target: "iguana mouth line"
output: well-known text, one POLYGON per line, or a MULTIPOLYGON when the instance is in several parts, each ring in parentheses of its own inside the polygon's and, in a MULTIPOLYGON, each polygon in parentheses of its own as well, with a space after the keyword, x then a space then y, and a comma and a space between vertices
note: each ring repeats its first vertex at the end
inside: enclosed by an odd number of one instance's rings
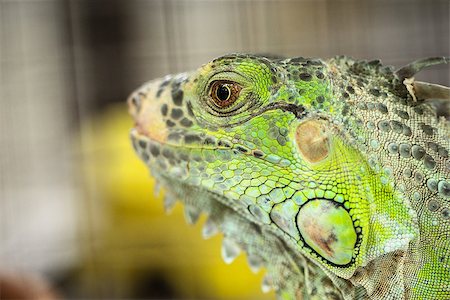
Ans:
POLYGON ((291 165, 291 161, 275 154, 267 154, 258 149, 251 149, 241 144, 237 143, 225 145, 226 144, 208 147, 203 144, 193 146, 188 144, 183 144, 163 143, 139 132, 139 129, 133 128, 130 132, 130 137, 135 150, 144 160, 148 160, 141 156, 143 155, 147 155, 152 152, 148 145, 155 145, 160 148, 171 148, 186 149, 187 151, 196 150, 208 150, 212 151, 221 150, 229 151, 236 155, 243 155, 256 158, 281 167, 288 167, 291 165))

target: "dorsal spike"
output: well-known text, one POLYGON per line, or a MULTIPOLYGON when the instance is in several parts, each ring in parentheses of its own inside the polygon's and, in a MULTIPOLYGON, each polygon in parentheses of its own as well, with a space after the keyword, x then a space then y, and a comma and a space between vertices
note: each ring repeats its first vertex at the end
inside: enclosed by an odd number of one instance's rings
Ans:
POLYGON ((231 264, 234 260, 240 253, 241 252, 241 248, 239 246, 235 241, 228 237, 223 238, 221 253, 223 259, 226 264, 231 264))
POLYGON ((266 274, 263 279, 261 286, 262 291, 263 293, 267 293, 274 289, 272 277, 268 274, 266 274))
POLYGON ((153 190, 155 198, 158 198, 160 194, 161 190, 161 186, 159 182, 157 180, 154 185, 154 192, 153 190))
POLYGON ((445 64, 449 63, 450 61, 450 57, 430 57, 432 58, 428 58, 417 60, 409 64, 402 67, 396 71, 395 70, 395 75, 402 81, 407 78, 411 78, 412 77, 423 69, 434 65, 445 64))
POLYGON ((430 99, 445 100, 450 101, 450 88, 445 86, 418 81, 414 81, 412 85, 413 85, 415 94, 418 100, 425 100, 430 99))
POLYGON ((204 239, 208 239, 212 237, 218 233, 219 232, 219 228, 215 222, 210 218, 205 222, 205 223, 202 230, 202 235, 204 239))
POLYGON ((252 272, 257 273, 261 267, 263 263, 262 258, 258 255, 254 253, 247 253, 247 260, 252 271, 252 272))
POLYGON ((176 196, 172 194, 169 192, 167 192, 164 197, 164 209, 167 214, 169 214, 172 210, 175 205, 177 200, 176 196))
POLYGON ((191 225, 193 225, 197 222, 199 218, 201 213, 200 209, 190 205, 186 205, 184 211, 184 215, 187 223, 191 225))

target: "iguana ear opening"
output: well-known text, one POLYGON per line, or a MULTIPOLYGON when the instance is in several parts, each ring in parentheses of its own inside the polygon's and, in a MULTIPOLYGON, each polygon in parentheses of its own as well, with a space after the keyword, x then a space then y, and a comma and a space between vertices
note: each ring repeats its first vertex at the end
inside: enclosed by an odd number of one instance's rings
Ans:
POLYGON ((330 150, 330 146, 329 135, 325 126, 325 123, 322 121, 314 119, 308 119, 298 125, 295 135, 296 144, 302 156, 306 160, 311 163, 317 163, 327 158, 329 154, 330 150))

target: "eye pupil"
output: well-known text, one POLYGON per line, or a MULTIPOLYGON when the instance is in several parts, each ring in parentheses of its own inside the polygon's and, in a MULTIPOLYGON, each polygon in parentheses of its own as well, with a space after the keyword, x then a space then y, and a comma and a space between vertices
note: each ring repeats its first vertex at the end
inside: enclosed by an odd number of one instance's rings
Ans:
POLYGON ((214 81, 210 87, 209 98, 210 102, 215 108, 221 109, 225 109, 233 105, 239 97, 240 92, 242 88, 239 84, 235 82, 222 80, 217 80, 219 81, 214 81))
POLYGON ((231 94, 230 88, 226 85, 223 84, 219 86, 217 90, 217 97, 220 101, 224 101, 228 100, 231 94))

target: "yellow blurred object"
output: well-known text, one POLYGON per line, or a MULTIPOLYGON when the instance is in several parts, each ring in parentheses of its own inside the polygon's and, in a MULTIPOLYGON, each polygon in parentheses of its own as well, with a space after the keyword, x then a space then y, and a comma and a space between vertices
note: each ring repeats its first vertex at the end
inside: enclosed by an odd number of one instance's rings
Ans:
POLYGON ((88 237, 85 247, 86 263, 82 271, 84 283, 94 292, 92 296, 111 297, 201 299, 274 299, 274 293, 263 294, 260 288, 264 270, 255 275, 249 269, 245 254, 241 254, 231 265, 227 265, 222 261, 220 253, 222 237, 219 235, 205 241, 201 236, 201 228, 206 219, 203 216, 195 226, 188 226, 184 219, 182 204, 177 204, 169 217, 164 213, 162 197, 163 192, 157 197, 153 195, 155 181, 150 176, 146 167, 136 156, 127 135, 132 125, 124 104, 111 107, 95 120, 86 120, 81 133, 81 150, 83 158, 82 170, 86 197, 86 219, 84 231, 88 237))

